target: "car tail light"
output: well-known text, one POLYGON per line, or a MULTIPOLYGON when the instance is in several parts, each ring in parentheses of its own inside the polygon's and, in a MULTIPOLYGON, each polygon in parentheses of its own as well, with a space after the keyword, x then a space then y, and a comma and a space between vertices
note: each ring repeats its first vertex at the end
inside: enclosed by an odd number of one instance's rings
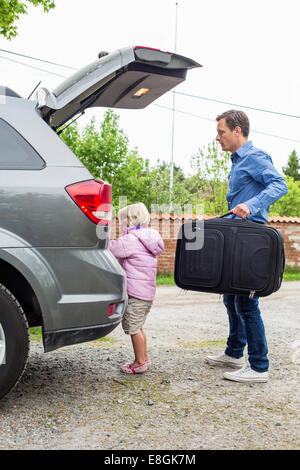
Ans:
POLYGON ((88 180, 69 185, 65 188, 67 192, 86 216, 95 224, 109 225, 111 221, 112 193, 111 185, 100 180, 88 180))
POLYGON ((108 306, 107 309, 107 314, 108 316, 112 316, 115 312, 116 308, 116 304, 112 304, 108 306))

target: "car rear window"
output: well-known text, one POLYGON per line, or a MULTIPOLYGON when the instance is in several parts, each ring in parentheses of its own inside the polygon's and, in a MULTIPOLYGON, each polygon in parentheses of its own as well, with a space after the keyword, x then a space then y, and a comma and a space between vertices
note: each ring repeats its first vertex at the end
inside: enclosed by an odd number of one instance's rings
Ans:
POLYGON ((39 170, 45 167, 45 162, 24 138, 12 127, 8 123, 1 119, 0 120, 0 140, 1 144, 0 149, 0 169, 10 169, 39 170))

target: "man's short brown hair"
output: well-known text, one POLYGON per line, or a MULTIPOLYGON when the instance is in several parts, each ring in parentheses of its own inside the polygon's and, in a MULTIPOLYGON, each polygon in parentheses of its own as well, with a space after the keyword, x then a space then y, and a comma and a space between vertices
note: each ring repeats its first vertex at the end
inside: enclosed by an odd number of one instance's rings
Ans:
POLYGON ((248 137, 250 129, 250 125, 249 120, 247 116, 243 111, 235 110, 230 110, 225 112, 218 116, 217 115, 216 121, 218 121, 224 118, 227 126, 228 126, 231 131, 233 131, 238 125, 241 129, 242 133, 244 137, 248 137))

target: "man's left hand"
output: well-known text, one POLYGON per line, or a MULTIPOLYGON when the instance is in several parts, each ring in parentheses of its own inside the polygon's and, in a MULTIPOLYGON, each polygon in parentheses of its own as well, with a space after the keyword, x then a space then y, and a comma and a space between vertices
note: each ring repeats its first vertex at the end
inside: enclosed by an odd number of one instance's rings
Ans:
POLYGON ((249 208, 246 204, 242 203, 243 204, 238 204, 231 212, 237 216, 241 218, 246 218, 251 212, 249 208))

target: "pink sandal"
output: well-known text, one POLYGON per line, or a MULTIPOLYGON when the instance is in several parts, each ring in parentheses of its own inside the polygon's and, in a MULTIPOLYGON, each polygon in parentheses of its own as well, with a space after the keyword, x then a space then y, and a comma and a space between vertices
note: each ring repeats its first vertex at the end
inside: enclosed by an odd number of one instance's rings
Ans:
POLYGON ((126 364, 121 367, 121 371, 128 374, 134 374, 141 373, 145 372, 148 368, 148 361, 146 361, 146 362, 137 367, 133 367, 132 363, 126 364))

